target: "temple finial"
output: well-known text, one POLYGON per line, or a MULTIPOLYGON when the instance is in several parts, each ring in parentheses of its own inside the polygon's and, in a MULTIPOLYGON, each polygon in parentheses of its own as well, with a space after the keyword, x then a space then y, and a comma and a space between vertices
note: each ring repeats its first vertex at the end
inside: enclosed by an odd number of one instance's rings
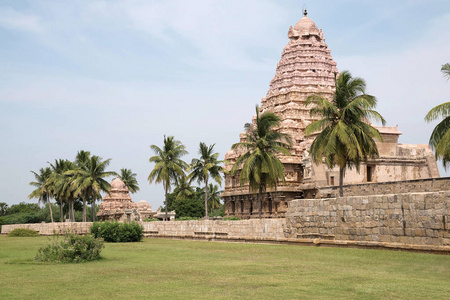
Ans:
POLYGON ((305 17, 307 16, 307 12, 306 5, 304 5, 302 11, 303 9, 303 13, 305 17))

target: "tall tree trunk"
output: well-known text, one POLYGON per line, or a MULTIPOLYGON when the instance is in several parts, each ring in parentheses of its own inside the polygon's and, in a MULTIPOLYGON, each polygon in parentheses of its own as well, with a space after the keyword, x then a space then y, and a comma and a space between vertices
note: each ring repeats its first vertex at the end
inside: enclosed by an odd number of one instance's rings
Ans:
POLYGON ((95 222, 96 220, 96 210, 95 203, 95 199, 93 196, 92 203, 92 207, 91 205, 92 213, 92 222, 95 222))
POLYGON ((261 197, 262 191, 262 186, 260 186, 259 189, 258 194, 259 210, 259 219, 263 218, 262 217, 262 201, 261 197))
POLYGON ((64 222, 63 209, 63 203, 62 199, 59 199, 60 205, 60 217, 61 223, 64 222))
POLYGON ((207 221, 209 217, 208 216, 208 205, 207 207, 208 203, 208 176, 205 180, 205 218, 207 221))
POLYGON ((346 167, 340 167, 339 172, 339 196, 342 197, 343 197, 343 184, 344 172, 344 168, 346 167))
POLYGON ((71 221, 74 222, 75 222, 74 209, 74 201, 72 198, 71 203, 71 221))
POLYGON ((49 211, 50 209, 51 222, 54 223, 53 215, 52 210, 50 199, 50 196, 48 199, 49 211))
POLYGON ((83 199, 83 213, 82 222, 86 222, 86 194, 84 194, 83 199))
POLYGON ((168 198, 167 200, 168 194, 168 190, 166 185, 165 187, 165 214, 164 221, 167 221, 168 215, 168 198))

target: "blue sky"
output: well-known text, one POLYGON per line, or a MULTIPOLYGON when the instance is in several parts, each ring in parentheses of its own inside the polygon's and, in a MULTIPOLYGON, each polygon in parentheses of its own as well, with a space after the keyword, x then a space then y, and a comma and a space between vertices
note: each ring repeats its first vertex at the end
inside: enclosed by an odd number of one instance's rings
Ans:
POLYGON ((439 67, 450 60, 450 1, 352 1, 234 0, 94 1, 0 1, 0 178, 1 202, 12 204, 25 201, 32 188, 27 184, 34 179, 29 170, 37 170, 58 158, 73 159, 79 149, 87 150, 104 158, 112 158, 110 169, 130 168, 137 173, 141 191, 133 196, 133 201, 148 200, 154 209, 163 204, 163 187, 145 181, 153 166, 147 160, 153 155, 148 146, 152 144, 162 145, 163 134, 174 136, 185 144, 190 154, 185 157, 188 162, 196 155, 199 142, 213 143, 222 158, 254 113, 254 107, 266 94, 284 45, 288 42, 287 30, 302 17, 301 9, 305 3, 310 17, 322 30, 339 70, 348 70, 367 81, 368 92, 378 97, 378 110, 392 126, 398 125, 403 134, 399 141, 403 143, 426 144, 434 124, 424 124, 423 117, 433 106, 450 100, 450 83, 443 78, 439 67))

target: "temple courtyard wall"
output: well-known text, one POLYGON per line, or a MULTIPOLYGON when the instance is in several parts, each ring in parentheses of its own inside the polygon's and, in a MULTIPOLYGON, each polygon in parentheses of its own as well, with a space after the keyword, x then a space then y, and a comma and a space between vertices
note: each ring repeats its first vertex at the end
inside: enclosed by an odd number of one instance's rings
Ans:
MULTIPOLYGON (((433 178, 410 180, 386 182, 377 182, 343 185, 343 192, 345 196, 376 195, 408 193, 433 192, 450 190, 450 177, 442 177, 440 178, 433 178)), ((314 197, 319 198, 336 197, 339 192, 339 186, 327 186, 318 188, 319 193, 314 197)))
MULTIPOLYGON (((233 221, 216 220, 192 221, 159 221, 143 223, 145 237, 209 240, 221 241, 278 243, 323 246, 339 246, 440 252, 450 254, 450 191, 439 192, 405 193, 381 195, 359 196, 349 196, 340 198, 308 199, 293 200, 288 203, 286 218, 270 219, 256 219, 233 221)), ((91 222, 85 223, 50 223, 3 225, 1 233, 6 234, 16 228, 29 228, 37 231, 42 235, 60 234, 69 231, 84 234, 88 233, 91 222)))

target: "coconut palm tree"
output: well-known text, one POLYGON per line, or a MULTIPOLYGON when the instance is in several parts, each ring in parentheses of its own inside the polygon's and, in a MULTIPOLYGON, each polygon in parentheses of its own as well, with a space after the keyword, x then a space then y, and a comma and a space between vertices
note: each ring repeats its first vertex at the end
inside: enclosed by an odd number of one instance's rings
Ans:
POLYGON ((281 124, 281 119, 275 114, 270 112, 266 112, 260 115, 258 106, 256 106, 256 119, 254 125, 246 124, 245 141, 233 145, 232 149, 242 148, 247 151, 237 159, 231 170, 231 175, 234 176, 241 167, 239 178, 241 185, 248 182, 250 190, 257 193, 259 205, 259 218, 261 218, 262 210, 262 202, 261 195, 268 188, 276 188, 279 181, 285 182, 284 175, 284 167, 277 155, 290 155, 290 150, 292 143, 290 135, 275 130, 281 124))
POLYGON ((130 169, 122 168, 124 169, 120 169, 120 173, 119 177, 124 183, 128 188, 131 193, 135 193, 140 190, 139 187, 139 185, 136 178, 137 174, 132 172, 130 169))
POLYGON ((204 182, 205 186, 204 190, 205 192, 205 218, 208 219, 208 185, 209 177, 213 178, 220 186, 222 179, 220 175, 222 168, 219 164, 223 162, 217 159, 219 154, 214 152, 214 148, 215 144, 210 145, 209 148, 204 142, 200 142, 198 154, 201 155, 199 159, 196 158, 192 159, 190 170, 191 172, 188 177, 191 181, 196 179, 198 183, 204 182))
POLYGON ((191 180, 189 180, 187 176, 184 175, 179 178, 179 181, 177 186, 174 190, 176 200, 185 199, 189 199, 195 194, 195 190, 194 189, 191 185, 191 180))
POLYGON ((221 190, 219 190, 219 186, 214 184, 210 183, 208 188, 209 196, 208 198, 209 208, 212 213, 221 206, 220 200, 221 198, 220 196, 223 191, 221 190))
POLYGON ((67 175, 74 175, 74 183, 72 186, 74 189, 74 195, 85 195, 86 199, 88 196, 91 200, 92 208, 92 218, 95 222, 95 201, 101 197, 100 192, 109 192, 110 188, 110 185, 108 181, 104 179, 110 176, 117 175, 117 173, 112 171, 106 171, 106 168, 109 166, 111 159, 104 160, 100 157, 95 155, 90 157, 82 169, 79 168, 73 171, 66 172, 67 175))
MULTIPOLYGON (((426 116, 425 119, 428 123, 438 119, 443 118, 443 119, 434 129, 430 137, 429 143, 431 147, 435 150, 435 154, 436 158, 442 160, 445 169, 447 169, 448 165, 450 161, 450 102, 445 102, 431 109, 426 116)), ((450 79, 450 64, 448 63, 442 66, 441 70, 446 78, 450 79)))
POLYGON ((52 209, 50 200, 52 196, 51 190, 47 184, 52 172, 50 168, 46 167, 45 169, 41 168, 38 173, 31 171, 33 174, 36 180, 35 182, 30 182, 30 184, 36 188, 28 197, 30 199, 37 198, 39 202, 48 203, 49 208, 50 212, 51 222, 54 223, 52 209))
MULTIPOLYGON (((75 160, 75 163, 77 166, 79 170, 68 171, 75 174, 79 174, 82 172, 80 171, 85 171, 88 169, 88 165, 90 158, 90 153, 91 152, 82 150, 77 153, 75 160)), ((79 193, 75 195, 77 196, 81 196, 83 203, 83 211, 82 222, 86 222, 86 204, 88 196, 88 189, 78 189, 79 186, 83 186, 83 183, 81 182, 82 178, 73 178, 76 180, 73 180, 72 184, 74 185, 71 187, 79 191, 79 193)))
POLYGON ((73 204, 73 200, 74 198, 72 193, 71 184, 72 178, 64 174, 70 170, 74 170, 77 166, 72 162, 68 160, 56 159, 54 164, 49 163, 52 173, 47 183, 48 187, 47 187, 52 193, 55 199, 59 202, 60 208, 60 214, 61 222, 65 221, 64 220, 63 209, 63 205, 64 201, 67 202, 69 210, 69 219, 74 221, 73 204))
POLYGON ((156 163, 148 178, 149 183, 155 182, 156 183, 162 183, 165 191, 165 220, 167 220, 167 203, 167 195, 171 188, 172 183, 178 184, 180 177, 184 176, 184 171, 189 166, 180 158, 184 155, 188 154, 183 144, 179 141, 175 140, 173 136, 166 137, 164 134, 164 144, 162 149, 155 145, 151 145, 150 147, 156 155, 149 158, 149 163, 156 163))
POLYGON ((444 77, 447 77, 447 79, 450 79, 450 63, 447 63, 443 65, 441 69, 441 70, 444 75, 444 77))
POLYGON ((332 168, 337 165, 340 171, 339 186, 339 195, 343 197, 343 179, 346 168, 356 167, 358 173, 361 162, 371 158, 379 157, 377 146, 374 138, 381 141, 381 137, 377 129, 372 126, 367 120, 374 119, 381 122, 384 126, 385 121, 381 115, 373 109, 376 107, 377 101, 375 97, 365 93, 366 84, 364 80, 358 77, 352 78, 350 71, 343 71, 336 80, 336 89, 331 101, 317 94, 308 97, 305 104, 314 106, 310 111, 311 116, 319 116, 320 120, 313 122, 306 127, 305 132, 307 137, 318 132, 318 134, 311 145, 310 151, 313 161, 317 164, 321 164, 324 159, 328 167, 332 168))

